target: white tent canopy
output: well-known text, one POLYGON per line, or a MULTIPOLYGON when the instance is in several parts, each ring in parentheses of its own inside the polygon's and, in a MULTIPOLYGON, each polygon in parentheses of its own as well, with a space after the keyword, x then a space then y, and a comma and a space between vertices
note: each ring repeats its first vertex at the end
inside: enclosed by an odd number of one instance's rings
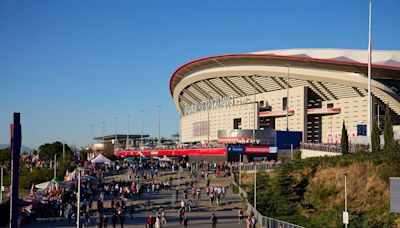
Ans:
POLYGON ((109 164, 111 163, 111 160, 105 157, 104 155, 100 154, 99 155, 92 159, 91 162, 91 163, 102 164, 102 163, 109 164))

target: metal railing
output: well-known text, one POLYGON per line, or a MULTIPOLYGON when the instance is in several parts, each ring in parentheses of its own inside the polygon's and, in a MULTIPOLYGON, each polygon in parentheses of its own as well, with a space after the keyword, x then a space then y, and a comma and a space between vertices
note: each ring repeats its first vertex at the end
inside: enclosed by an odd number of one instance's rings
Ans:
MULTIPOLYGON (((279 164, 273 163, 271 164, 260 164, 256 165, 246 164, 242 164, 241 169, 243 171, 254 171, 256 169, 257 171, 262 170, 275 170, 279 164)), ((235 166, 232 166, 233 171, 239 171, 240 169, 239 165, 235 166)))
POLYGON ((304 228, 304 227, 277 219, 269 217, 263 215, 254 208, 253 205, 248 202, 248 196, 247 192, 242 189, 235 181, 233 172, 232 174, 232 182, 235 187, 238 188, 239 194, 245 199, 246 203, 247 210, 249 214, 252 212, 257 220, 259 225, 262 227, 269 228, 304 228))
MULTIPOLYGON (((313 150, 327 152, 340 153, 342 152, 340 144, 331 144, 313 143, 302 143, 300 149, 302 149, 313 150)), ((349 145, 349 151, 350 153, 354 153, 356 149, 357 148, 353 145, 349 145)))

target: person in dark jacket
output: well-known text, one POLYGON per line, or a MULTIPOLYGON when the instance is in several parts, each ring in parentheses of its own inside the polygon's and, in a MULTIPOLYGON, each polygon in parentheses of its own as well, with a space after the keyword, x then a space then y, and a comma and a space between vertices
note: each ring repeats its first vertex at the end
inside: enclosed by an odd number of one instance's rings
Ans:
POLYGON ((103 228, 107 228, 108 222, 108 217, 105 215, 103 215, 103 228))
POLYGON ((124 223, 125 219, 124 215, 121 213, 120 215, 119 213, 119 217, 118 215, 121 227, 122 228, 124 227, 124 223))
POLYGON ((113 228, 117 227, 116 226, 116 222, 117 224, 118 219, 117 215, 114 213, 112 217, 112 220, 113 228))

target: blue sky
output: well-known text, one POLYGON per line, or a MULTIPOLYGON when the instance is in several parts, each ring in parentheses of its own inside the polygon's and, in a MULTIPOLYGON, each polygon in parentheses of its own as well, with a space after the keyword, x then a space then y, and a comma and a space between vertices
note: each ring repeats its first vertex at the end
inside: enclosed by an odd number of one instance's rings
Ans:
MULTIPOLYGON (((77 0, 73 1, 39 0, 21 1, 1 0, 0 5, 0 143, 9 142, 9 126, 13 112, 21 112, 23 129, 23 144, 34 148, 44 143, 60 140, 79 147, 91 144, 91 124, 94 124, 94 136, 102 135, 102 120, 106 121, 106 134, 115 134, 115 117, 119 118, 118 133, 127 133, 127 113, 131 114, 131 129, 137 134, 140 130, 140 110, 145 110, 144 132, 157 135, 157 105, 162 104, 162 136, 167 136, 179 130, 179 117, 169 92, 169 79, 175 69, 191 60, 212 55, 292 48, 343 48, 366 49, 368 28, 368 0, 347 0, 325 1, 316 0, 298 1, 291 0, 269 1, 212 0, 128 1, 77 0)), ((373 49, 399 50, 400 20, 400 1, 396 0, 374 1, 373 22, 373 49)))

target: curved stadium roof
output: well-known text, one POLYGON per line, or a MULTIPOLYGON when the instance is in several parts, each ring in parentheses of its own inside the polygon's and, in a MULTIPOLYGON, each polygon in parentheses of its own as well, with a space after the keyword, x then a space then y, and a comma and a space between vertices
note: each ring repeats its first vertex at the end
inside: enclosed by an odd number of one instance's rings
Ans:
MULTIPOLYGON (((256 93, 268 92, 286 88, 286 78, 288 66, 290 64, 290 82, 289 87, 306 86, 310 88, 324 100, 335 100, 349 97, 362 96, 367 96, 367 82, 366 77, 368 69, 367 62, 368 54, 366 50, 331 49, 288 49, 280 50, 263 51, 244 54, 231 54, 207 57, 191 61, 178 68, 170 78, 170 91, 178 110, 183 110, 184 106, 198 103, 202 101, 224 96, 242 97, 256 93)), ((400 51, 387 51, 373 50, 372 55, 372 78, 398 80, 400 86, 400 51)), ((400 87, 395 91, 381 80, 373 80, 372 87, 372 92, 374 96, 380 99, 400 116, 400 87)))
MULTIPOLYGON (((271 50, 242 54, 231 54, 208 57, 194 60, 183 65, 176 70, 171 77, 170 82, 170 91, 172 95, 177 84, 186 76, 192 72, 206 68, 217 66, 222 66, 238 64, 242 63, 247 64, 247 63, 268 65, 284 65, 289 64, 295 67, 317 68, 367 74, 367 50, 337 49, 283 49, 281 50, 271 50)), ((375 50, 372 52, 373 78, 390 79, 399 79, 400 63, 400 51, 388 50, 375 50)))

